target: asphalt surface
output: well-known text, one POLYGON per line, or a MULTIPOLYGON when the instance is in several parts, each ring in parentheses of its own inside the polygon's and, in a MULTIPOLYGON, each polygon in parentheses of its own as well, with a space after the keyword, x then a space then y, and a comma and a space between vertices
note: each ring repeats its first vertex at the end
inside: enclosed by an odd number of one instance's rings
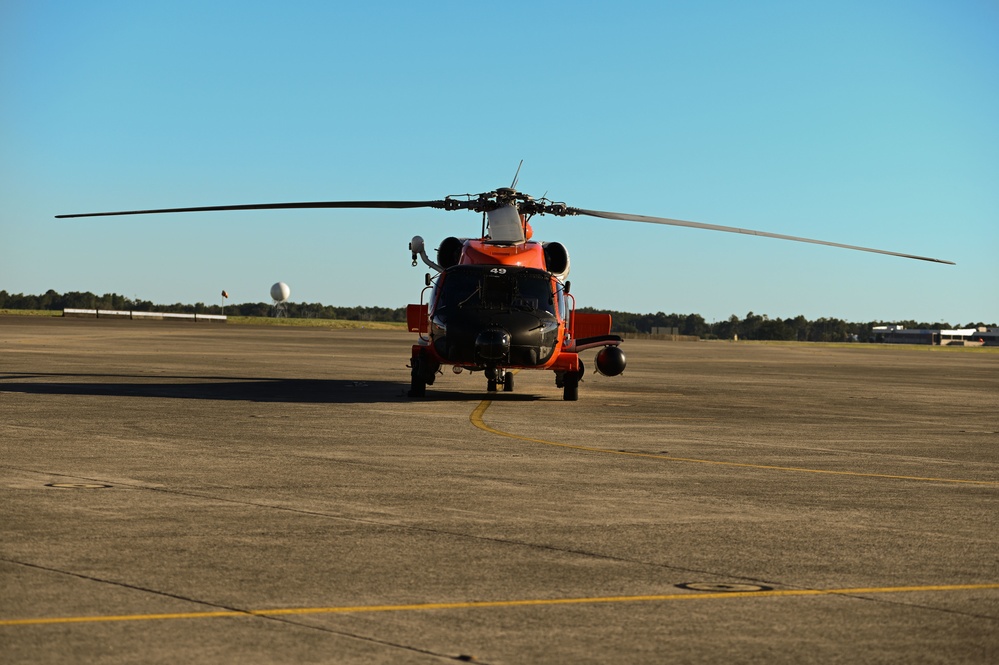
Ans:
POLYGON ((996 663, 999 655, 999 353, 919 348, 626 341, 629 369, 616 379, 587 374, 578 402, 563 402, 550 373, 519 372, 514 393, 486 394, 483 376, 446 372, 419 402, 407 399, 410 336, 404 333, 183 323, 0 317, 0 661, 7 663, 662 663, 996 663))

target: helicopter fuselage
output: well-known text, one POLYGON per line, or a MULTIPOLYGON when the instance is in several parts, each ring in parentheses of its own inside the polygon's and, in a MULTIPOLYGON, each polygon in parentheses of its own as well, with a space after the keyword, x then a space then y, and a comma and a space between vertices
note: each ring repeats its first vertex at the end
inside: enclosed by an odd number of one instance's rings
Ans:
POLYGON ((564 285, 546 271, 532 268, 479 265, 459 265, 448 269, 438 276, 428 312, 430 345, 438 358, 450 364, 472 368, 483 368, 491 366, 546 368, 556 359, 564 341, 567 313, 564 285))
MULTIPOLYGON (((413 348, 413 375, 412 396, 423 396, 426 385, 432 384, 441 365, 451 365, 458 370, 485 371, 490 391, 503 384, 504 390, 512 390, 513 376, 510 369, 538 369, 555 371, 557 385, 565 389, 565 398, 573 400, 584 368, 577 352, 594 346, 617 347, 620 337, 610 335, 610 316, 575 314, 567 284, 559 276, 568 273, 568 258, 562 246, 528 241, 516 244, 493 243, 487 238, 478 240, 447 239, 438 251, 440 273, 430 282, 428 302, 410 306, 410 330, 421 333, 419 341, 413 348), (586 337, 578 340, 575 328, 586 331, 586 337)), ((615 348, 620 369, 612 372, 619 373, 624 369, 624 355, 615 348)))

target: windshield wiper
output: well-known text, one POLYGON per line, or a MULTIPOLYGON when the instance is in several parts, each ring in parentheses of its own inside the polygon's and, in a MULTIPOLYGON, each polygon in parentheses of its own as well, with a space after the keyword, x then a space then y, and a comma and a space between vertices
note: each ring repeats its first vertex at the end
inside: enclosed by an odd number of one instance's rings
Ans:
POLYGON ((481 287, 477 287, 469 296, 460 302, 456 307, 461 308, 469 301, 474 297, 480 294, 481 287))

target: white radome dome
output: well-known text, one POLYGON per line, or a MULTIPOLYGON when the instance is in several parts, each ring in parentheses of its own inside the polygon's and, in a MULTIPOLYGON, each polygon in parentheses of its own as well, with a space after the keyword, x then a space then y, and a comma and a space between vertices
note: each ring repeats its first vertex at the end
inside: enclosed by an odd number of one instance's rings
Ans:
POLYGON ((278 302, 286 302, 290 295, 290 289, 288 285, 282 282, 278 282, 271 287, 270 292, 272 299, 278 302))

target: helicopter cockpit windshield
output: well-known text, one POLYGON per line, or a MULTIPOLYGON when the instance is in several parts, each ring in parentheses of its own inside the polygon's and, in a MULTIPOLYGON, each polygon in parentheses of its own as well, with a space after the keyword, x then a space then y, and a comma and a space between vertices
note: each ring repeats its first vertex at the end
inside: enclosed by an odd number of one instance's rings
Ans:
POLYGON ((541 270, 526 268, 511 268, 491 266, 455 266, 444 273, 436 300, 435 315, 445 319, 448 314, 458 310, 481 309, 515 310, 541 312, 555 316, 555 300, 550 273, 541 270))

